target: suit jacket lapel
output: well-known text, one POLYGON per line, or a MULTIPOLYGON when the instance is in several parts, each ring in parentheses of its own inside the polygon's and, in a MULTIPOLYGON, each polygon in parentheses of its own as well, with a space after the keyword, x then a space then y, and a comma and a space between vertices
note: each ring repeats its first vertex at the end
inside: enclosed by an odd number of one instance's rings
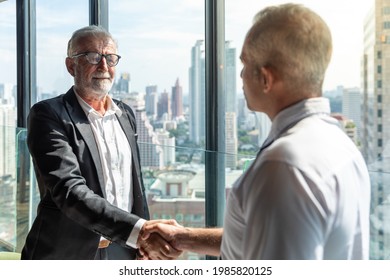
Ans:
POLYGON ((105 193, 103 173, 101 161, 99 155, 98 149, 89 121, 87 117, 79 104, 72 87, 64 96, 64 102, 66 107, 69 112, 69 116, 85 141, 86 145, 89 150, 94 164, 96 168, 98 178, 100 186, 102 192, 104 197, 106 197, 106 193, 105 193))

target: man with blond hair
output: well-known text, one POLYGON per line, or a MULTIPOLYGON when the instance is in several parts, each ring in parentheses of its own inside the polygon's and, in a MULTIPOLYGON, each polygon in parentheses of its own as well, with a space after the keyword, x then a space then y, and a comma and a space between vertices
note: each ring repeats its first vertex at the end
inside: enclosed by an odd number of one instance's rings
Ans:
POLYGON ((367 259, 369 251, 369 226, 370 180, 365 162, 356 146, 340 128, 336 119, 331 117, 329 101, 322 97, 322 86, 326 70, 331 57, 332 43, 330 30, 320 16, 302 5, 284 4, 263 9, 255 16, 253 25, 247 33, 243 46, 241 56, 243 67, 241 74, 244 92, 249 110, 266 113, 272 122, 271 131, 251 166, 234 184, 228 198, 223 229, 198 229, 159 224, 150 225, 145 228, 144 239, 152 232, 158 232, 178 249, 219 256, 223 259, 367 259))

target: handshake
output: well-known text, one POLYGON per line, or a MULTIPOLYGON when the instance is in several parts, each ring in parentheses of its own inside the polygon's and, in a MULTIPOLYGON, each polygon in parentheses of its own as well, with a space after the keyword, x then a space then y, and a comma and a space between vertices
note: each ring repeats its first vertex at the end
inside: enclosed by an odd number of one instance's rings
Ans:
POLYGON ((169 260, 176 259, 185 251, 189 251, 201 254, 216 256, 219 256, 222 237, 223 228, 189 228, 181 226, 174 220, 151 220, 145 222, 140 232, 137 243, 139 250, 138 259, 151 260, 169 260))

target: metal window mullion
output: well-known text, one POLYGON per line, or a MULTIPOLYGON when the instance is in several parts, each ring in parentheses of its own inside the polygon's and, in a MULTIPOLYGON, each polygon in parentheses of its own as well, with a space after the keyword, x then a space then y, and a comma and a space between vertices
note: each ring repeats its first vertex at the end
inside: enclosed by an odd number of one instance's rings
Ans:
POLYGON ((99 25, 103 27, 108 30, 109 30, 109 23, 108 0, 91 0, 89 1, 90 5, 89 7, 90 13, 90 19, 89 21, 90 25, 99 25))
POLYGON ((225 15, 224 6, 224 0, 205 0, 205 47, 206 69, 206 144, 205 168, 206 200, 206 227, 221 227, 223 222, 225 203, 225 117, 224 82, 225 49, 224 20, 225 15))
POLYGON ((35 0, 17 0, 16 5, 17 27, 17 126, 23 128, 27 127, 27 118, 29 110, 33 102, 36 102, 36 25, 35 0))
MULTIPOLYGON (((17 45, 17 96, 16 100, 17 108, 17 128, 27 128, 27 118, 31 105, 36 102, 37 90, 36 79, 36 0, 17 0, 16 5, 16 19, 17 25, 16 29, 17 45)), ((16 129, 17 152, 16 155, 18 164, 16 180, 17 184, 17 194, 16 215, 17 219, 16 226, 17 237, 15 251, 20 252, 24 244, 27 232, 26 221, 29 221, 28 228, 30 227, 31 219, 29 212, 31 205, 30 193, 31 189, 30 172, 30 159, 26 144, 26 131, 22 130, 16 129)))

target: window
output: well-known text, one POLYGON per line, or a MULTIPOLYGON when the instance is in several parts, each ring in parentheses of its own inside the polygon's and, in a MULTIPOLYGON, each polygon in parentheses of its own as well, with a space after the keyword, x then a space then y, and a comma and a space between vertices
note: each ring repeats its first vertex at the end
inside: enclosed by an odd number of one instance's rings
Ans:
MULTIPOLYGON (((118 53, 123 57, 116 68, 117 76, 113 91, 114 97, 123 101, 132 107, 136 115, 141 160, 147 192, 153 192, 154 196, 149 196, 150 214, 159 213, 163 217, 175 217, 186 226, 205 226, 205 218, 204 198, 200 199, 196 194, 205 189, 205 37, 205 14, 203 1, 166 0, 150 2, 111 0, 109 7, 109 30, 119 43, 118 53)), ((184 254, 181 258, 188 258, 188 254, 184 254)))
MULTIPOLYGON (((137 115, 144 179, 150 199, 155 200, 150 205, 151 218, 155 219, 175 217, 180 223, 190 226, 203 226, 205 221, 205 159, 204 126, 210 120, 204 119, 205 55, 205 1, 162 0, 157 2, 109 0, 109 30, 119 42, 119 54, 123 56, 117 68, 117 75, 113 95, 132 105, 137 115)), ((381 38, 373 26, 388 28, 390 23, 379 17, 373 17, 364 34, 362 32, 369 1, 356 2, 352 15, 348 3, 340 2, 338 6, 323 8, 323 1, 303 0, 299 2, 318 12, 328 22, 334 36, 334 53, 324 84, 324 91, 336 96, 331 102, 332 107, 341 112, 340 97, 344 87, 357 87, 363 97, 357 101, 351 99, 348 105, 351 112, 363 101, 362 112, 356 110, 356 118, 357 134, 365 157, 369 158, 374 194, 372 198, 372 217, 381 220, 381 225, 372 224, 371 244, 374 249, 371 254, 372 259, 388 259, 390 248, 388 232, 378 229, 388 227, 388 218, 382 212, 384 198, 375 194, 388 192, 389 183, 383 174, 389 172, 390 166, 385 162, 377 162, 375 157, 385 160, 381 155, 389 140, 384 132, 390 130, 390 124, 382 115, 386 116, 388 105, 377 89, 389 87, 387 77, 378 78, 375 74, 388 73, 388 69, 377 61, 390 55, 385 47, 370 39, 381 38), (364 65, 359 64, 362 56, 366 59, 364 65), (365 87, 360 89, 360 78, 365 87)), ((240 76, 241 64, 239 58, 244 37, 251 24, 255 12, 274 1, 245 0, 245 5, 235 0, 225 0, 225 88, 226 151, 221 152, 226 159, 226 194, 237 178, 249 164, 270 129, 270 122, 265 115, 251 112, 247 109, 240 76)), ((73 31, 88 24, 88 1, 55 1, 36 1, 36 25, 32 27, 36 33, 38 100, 45 99, 65 92, 72 84, 72 79, 66 70, 64 63, 67 42, 73 31)), ((17 244, 16 211, 15 190, 17 173, 8 171, 15 169, 18 150, 11 150, 4 147, 25 145, 25 130, 15 129, 16 109, 12 105, 6 122, 0 116, 0 153, 0 239, 13 248, 17 244), (11 238, 3 239, 4 232, 11 238), (8 131, 8 120, 12 129, 8 131)), ((0 35, 2 39, 0 61, 3 66, 0 81, 0 110, 17 101, 14 88, 16 84, 16 12, 15 1, 0 1, 0 35)), ((36 186, 32 183, 30 187, 33 200, 29 219, 33 219, 38 197, 36 186)), ((390 7, 377 7, 376 13, 390 14, 390 7)), ((182 258, 197 259, 204 257, 189 253, 182 258)), ((24 193, 23 199, 30 197, 30 193, 24 193)), ((386 43, 390 37, 384 36, 386 43)))
POLYGON ((390 22, 384 22, 383 25, 384 30, 385 29, 389 29, 390 27, 390 22))
POLYGON ((67 71, 65 64, 65 59, 67 55, 67 43, 74 31, 89 24, 88 1, 71 0, 66 2, 59 0, 51 1, 36 1, 36 38, 37 46, 37 84, 38 90, 37 97, 38 101, 59 95, 65 93, 73 84, 73 78, 67 71))
POLYGON ((383 14, 385 15, 389 15, 390 13, 390 7, 386 6, 384 7, 383 8, 383 14))
POLYGON ((0 68, 0 251, 14 251, 17 245, 17 202, 15 199, 17 192, 17 179, 18 175, 17 170, 17 149, 20 131, 16 127, 17 110, 16 107, 16 66, 17 62, 16 45, 16 6, 15 1, 0 2, 0 36, 1 40, 0 49, 0 63, 3 67, 0 68))

